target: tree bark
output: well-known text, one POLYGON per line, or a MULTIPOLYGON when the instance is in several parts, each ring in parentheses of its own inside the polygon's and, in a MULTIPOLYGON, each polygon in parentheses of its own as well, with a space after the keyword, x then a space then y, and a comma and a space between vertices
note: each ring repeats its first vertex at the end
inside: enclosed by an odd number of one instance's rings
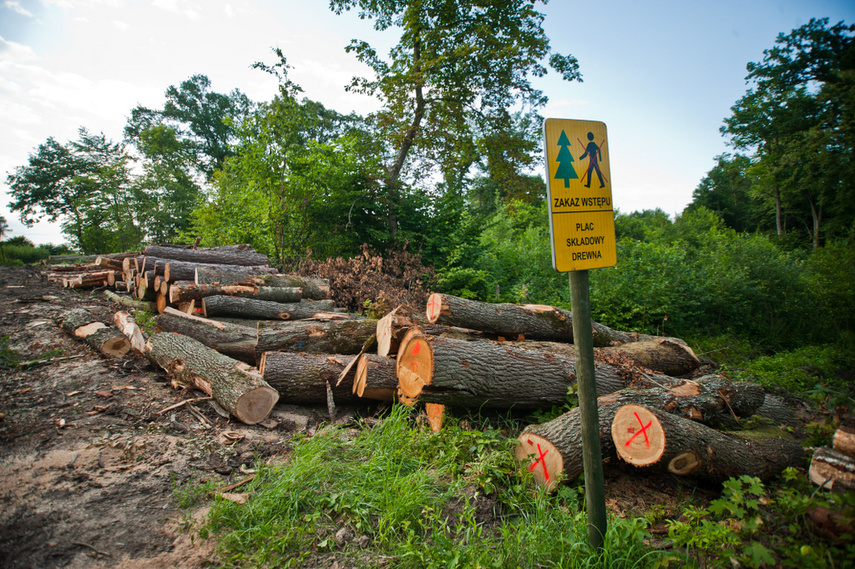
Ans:
POLYGON ((319 404, 327 402, 327 384, 331 386, 335 403, 359 401, 352 391, 353 377, 355 373, 354 365, 341 384, 335 386, 341 372, 356 356, 352 355, 340 355, 276 352, 261 353, 259 368, 266 382, 279 392, 283 402, 298 404, 319 404))
POLYGON ((357 354, 373 338, 376 328, 376 320, 365 319, 361 320, 278 322, 258 322, 257 327, 257 354, 272 351, 303 352, 329 354, 357 354))
POLYGON ((254 266, 269 265, 267 256, 256 252, 250 245, 237 245, 207 248, 191 249, 153 245, 146 246, 143 252, 145 255, 194 263, 220 264, 229 265, 254 266))
POLYGON ((196 387, 211 396, 225 409, 239 420, 250 425, 265 420, 280 397, 278 392, 266 383, 257 369, 222 354, 187 336, 175 333, 161 332, 151 336, 146 344, 146 354, 151 360, 165 369, 175 382, 196 387))
POLYGON ((302 289, 290 287, 269 287, 253 285, 245 285, 199 284, 189 281, 183 281, 179 283, 173 283, 169 288, 169 303, 176 304, 193 300, 200 300, 207 297, 220 295, 271 301, 283 303, 289 303, 300 302, 302 295, 302 289))
POLYGON ((778 429, 725 433, 655 408, 636 405, 625 405, 616 412, 611 429, 613 442, 620 458, 636 466, 654 467, 675 475, 696 477, 718 482, 743 475, 755 476, 765 482, 779 474, 784 468, 802 466, 805 455, 804 448, 797 442, 784 438, 785 434, 778 429))
POLYGON ((395 401, 398 387, 398 379, 396 373, 396 367, 394 359, 374 354, 362 354, 357 364, 352 387, 353 392, 359 397, 384 401, 395 401))
POLYGON ((222 285, 241 284, 276 287, 301 288, 303 298, 314 300, 323 300, 329 298, 330 291, 328 279, 304 277, 296 275, 272 273, 253 273, 251 267, 234 267, 201 265, 196 268, 194 279, 197 284, 209 284, 218 283, 222 285))
MULTIPOLYGON (((555 354, 517 348, 507 343, 496 343, 488 341, 465 341, 426 335, 416 333, 402 348, 397 360, 397 374, 402 393, 410 398, 449 406, 530 409, 545 408, 566 403, 568 390, 575 382, 575 360, 555 354)), ((602 365, 596 367, 598 394, 610 393, 624 387, 623 381, 612 369, 602 365)))
POLYGON ((85 309, 80 308, 69 311, 65 316, 61 325, 64 330, 74 336, 81 339, 104 355, 111 357, 124 357, 131 349, 130 342, 121 332, 99 321, 85 309))
POLYGON ((178 333, 193 338, 208 347, 214 349, 223 354, 254 366, 257 362, 256 350, 257 334, 255 328, 190 315, 170 307, 158 316, 156 321, 157 331, 178 333))
POLYGON ((119 295, 114 292, 109 290, 105 290, 104 295, 108 300, 137 310, 141 310, 149 312, 156 312, 157 310, 156 306, 152 303, 131 298, 119 295))
POLYGON ((777 424, 792 427, 798 426, 798 420, 792 410, 781 397, 767 393, 764 402, 756 411, 756 415, 770 420, 777 424))
MULTIPOLYGON (((500 335, 509 340, 525 339, 558 341, 569 343, 573 343, 572 312, 547 305, 521 305, 502 303, 486 303, 438 293, 432 293, 429 298, 426 313, 431 323, 475 329, 500 335)), ((592 325, 594 346, 600 347, 642 340, 659 339, 655 337, 617 331, 593 321, 592 325)), ((682 340, 672 339, 678 343, 682 340)))
POLYGON ((837 492, 855 491, 855 458, 837 450, 826 447, 820 447, 815 450, 810 464, 809 473, 810 481, 826 490, 837 492))
MULTIPOLYGON (((164 276, 168 282, 172 282, 182 280, 194 281, 197 268, 202 266, 215 267, 227 267, 227 265, 207 265, 192 262, 167 259, 158 259, 162 262, 164 267, 163 272, 164 276)), ((256 274, 273 273, 277 272, 274 268, 263 265, 247 266, 250 271, 256 274)))
POLYGON ((281 303, 250 298, 241 298, 229 296, 211 296, 202 299, 203 313, 207 316, 223 315, 272 320, 298 320, 312 318, 316 313, 329 312, 335 308, 332 300, 314 301, 295 303, 281 303))

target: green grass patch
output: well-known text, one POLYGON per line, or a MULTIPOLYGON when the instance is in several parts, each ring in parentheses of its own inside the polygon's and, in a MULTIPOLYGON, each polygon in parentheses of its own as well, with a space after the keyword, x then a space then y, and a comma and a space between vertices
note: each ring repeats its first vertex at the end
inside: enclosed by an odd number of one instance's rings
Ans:
POLYGON ((200 533, 218 538, 223 567, 295 567, 309 564, 320 555, 352 567, 376 567, 382 559, 384 566, 405 568, 516 567, 647 567, 664 554, 643 549, 645 521, 611 520, 604 551, 594 554, 588 549, 587 522, 577 487, 563 486, 552 495, 533 488, 529 474, 521 472, 512 451, 514 439, 496 429, 474 430, 461 428, 451 417, 440 434, 413 425, 411 409, 398 406, 378 424, 358 430, 329 427, 297 442, 285 466, 262 466, 247 489, 251 499, 243 505, 217 499, 200 533))

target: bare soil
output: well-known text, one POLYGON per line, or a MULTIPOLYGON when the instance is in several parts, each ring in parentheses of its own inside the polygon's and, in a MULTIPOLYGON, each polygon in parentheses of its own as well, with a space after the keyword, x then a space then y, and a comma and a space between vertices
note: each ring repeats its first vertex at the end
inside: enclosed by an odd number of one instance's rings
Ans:
POLYGON ((68 309, 84 306, 107 323, 121 306, 109 302, 98 292, 75 292, 45 281, 34 267, 0 267, 0 417, 0 568, 184 568, 206 566, 215 560, 214 544, 182 531, 192 515, 177 506, 181 489, 209 479, 221 487, 246 477, 245 471, 258 459, 273 459, 288 452, 288 442, 296 432, 314 429, 322 417, 319 410, 279 405, 269 421, 252 427, 230 421, 207 400, 161 412, 175 403, 205 395, 171 388, 163 372, 142 358, 109 359, 64 332, 59 325, 68 309))

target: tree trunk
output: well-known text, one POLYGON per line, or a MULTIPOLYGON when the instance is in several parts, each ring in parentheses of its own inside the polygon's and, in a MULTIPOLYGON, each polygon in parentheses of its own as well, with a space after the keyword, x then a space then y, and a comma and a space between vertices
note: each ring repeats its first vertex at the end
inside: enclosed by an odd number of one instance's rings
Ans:
POLYGON ((145 255, 194 263, 220 264, 227 265, 254 266, 268 265, 268 256, 257 253, 250 245, 237 245, 207 248, 191 249, 153 245, 146 246, 143 252, 145 255))
POLYGON ((261 274, 253 273, 251 267, 204 266, 200 264, 196 270, 194 279, 197 284, 209 284, 218 283, 222 285, 241 284, 275 287, 302 288, 302 298, 314 300, 323 300, 329 298, 329 283, 327 279, 312 278, 286 274, 268 273, 261 274))
MULTIPOLYGON (((516 340, 520 339, 557 341, 569 343, 573 343, 572 312, 547 305, 521 305, 502 303, 486 303, 438 293, 432 293, 427 304, 427 314, 429 322, 434 323, 473 329, 496 334, 508 340, 516 340)), ((592 322, 594 346, 606 346, 642 340, 659 339, 655 337, 616 331, 604 325, 592 322)), ((679 343, 679 339, 672 339, 679 343)))
POLYGON ((725 433, 655 408, 636 405, 625 405, 616 412, 611 429, 613 442, 620 458, 636 466, 654 467, 675 475, 696 477, 718 482, 743 475, 753 476, 766 481, 779 474, 784 468, 802 466, 805 455, 804 448, 797 442, 784 438, 786 434, 778 429, 725 433))
POLYGON ((779 425, 783 425, 791 427, 797 426, 799 422, 792 410, 781 397, 767 393, 763 404, 756 410, 755 414, 759 416, 770 420, 779 425))
POLYGON ((352 391, 353 377, 355 373, 354 366, 339 387, 335 385, 342 371, 356 356, 352 355, 338 355, 278 352, 261 353, 259 367, 266 382, 278 391, 283 402, 297 404, 318 404, 327 402, 327 384, 331 385, 335 403, 359 401, 352 391))
MULTIPOLYGON (((227 267, 227 265, 204 265, 200 263, 167 259, 160 259, 158 265, 162 262, 164 267, 163 272, 164 276, 168 282, 173 282, 181 280, 195 281, 196 269, 203 266, 212 267, 227 267)), ((256 274, 275 273, 276 270, 265 265, 256 265, 247 267, 251 272, 256 274)))
POLYGON ((298 288, 272 287, 267 287, 252 285, 197 284, 190 281, 186 281, 179 283, 173 283, 169 288, 169 303, 176 304, 193 300, 200 300, 208 296, 222 295, 286 303, 300 302, 302 295, 302 289, 298 288))
POLYGON ((127 338, 117 330, 99 321, 85 309, 79 308, 66 313, 61 325, 64 330, 74 336, 81 339, 104 355, 111 357, 124 357, 132 348, 127 338))
MULTIPOLYGON (((507 343, 496 343, 488 341, 465 341, 420 334, 415 334, 401 349, 397 361, 397 373, 401 390, 407 397, 425 402, 440 403, 448 406, 531 409, 545 408, 566 403, 568 390, 575 382, 575 363, 573 359, 555 354, 517 348, 507 343)), ((600 394, 611 393, 625 386, 619 376, 606 366, 598 366, 596 371, 597 387, 600 394)))
POLYGON ((815 449, 809 468, 809 478, 811 482, 826 490, 837 492, 855 491, 855 458, 837 450, 824 447, 815 449))
POLYGON ((211 396, 225 409, 239 420, 250 425, 265 420, 280 397, 278 392, 266 383, 257 369, 222 354, 187 336, 174 333, 160 332, 150 337, 146 344, 146 356, 167 371, 174 381, 195 387, 211 396))
POLYGON ((193 338, 210 348, 214 349, 223 354, 254 366, 257 362, 256 350, 257 334, 254 328, 231 323, 222 322, 199 317, 168 307, 156 319, 157 331, 178 333, 193 338))
POLYGON ((109 290, 105 290, 104 295, 108 300, 136 310, 140 310, 150 312, 156 312, 157 308, 153 303, 142 301, 119 295, 114 292, 109 290))
POLYGON ((362 354, 356 367, 355 375, 352 387, 353 392, 359 397, 384 401, 395 401, 398 387, 398 379, 396 373, 396 367, 394 359, 373 354, 362 354))
POLYGON ((369 341, 373 344, 373 338, 376 328, 376 320, 365 319, 361 320, 278 322, 258 322, 257 327, 257 353, 272 351, 301 352, 329 354, 358 354, 369 341))
POLYGON ((334 308, 333 300, 313 301, 294 303, 281 303, 250 298, 241 298, 229 296, 211 296, 202 299, 203 312, 207 317, 219 315, 236 316, 246 318, 254 318, 270 320, 298 320, 312 318, 314 314, 321 312, 331 312, 334 308))

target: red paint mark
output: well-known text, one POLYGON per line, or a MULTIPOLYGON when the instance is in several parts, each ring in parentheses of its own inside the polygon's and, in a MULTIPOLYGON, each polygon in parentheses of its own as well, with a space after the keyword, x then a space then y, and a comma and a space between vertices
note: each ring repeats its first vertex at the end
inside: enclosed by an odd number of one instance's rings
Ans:
POLYGON ((420 353, 421 349, 421 344, 420 342, 416 342, 415 346, 413 349, 413 355, 417 355, 420 353))
POLYGON ((411 368, 414 373, 417 372, 418 364, 417 362, 413 361, 411 365, 411 368))
MULTIPOLYGON (((549 450, 543 452, 541 448, 539 442, 537 445, 539 456, 535 461, 530 464, 529 470, 532 471, 535 469, 538 463, 541 463, 543 467, 544 475, 545 480, 548 482, 550 477, 544 459, 549 450)), ((532 444, 531 440, 527 441, 530 445, 532 444)))
MULTIPOLYGON (((643 434, 644 436, 646 446, 649 450, 650 446, 649 439, 646 431, 652 424, 652 420, 646 425, 644 425, 637 412, 633 412, 641 427, 642 427, 640 431, 634 434, 625 444, 627 448, 632 442, 639 434, 643 434)), ((631 427, 628 431, 629 432, 635 431, 631 427)))

